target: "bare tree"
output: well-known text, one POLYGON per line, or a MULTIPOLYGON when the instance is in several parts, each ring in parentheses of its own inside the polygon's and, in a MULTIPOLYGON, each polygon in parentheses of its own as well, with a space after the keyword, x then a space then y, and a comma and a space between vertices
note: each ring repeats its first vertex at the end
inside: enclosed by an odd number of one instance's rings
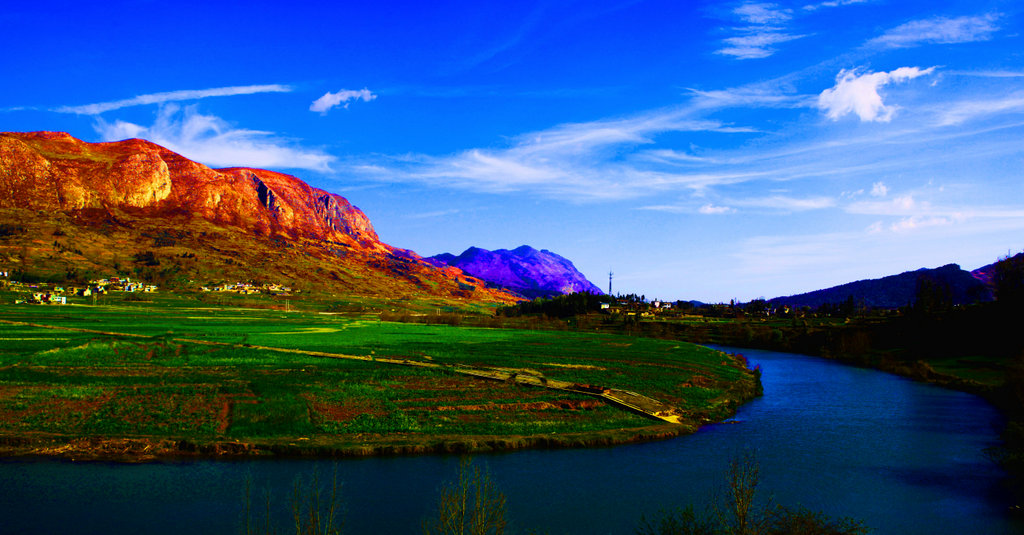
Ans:
POLYGON ((443 485, 438 499, 437 518, 425 521, 423 525, 424 535, 499 535, 504 533, 507 523, 505 516, 506 496, 497 489, 488 471, 472 464, 471 458, 464 457, 460 462, 457 479, 443 485))
POLYGON ((337 476, 337 466, 334 466, 334 474, 329 489, 325 489, 321 484, 318 472, 314 471, 308 484, 303 487, 301 479, 297 479, 293 486, 292 511, 295 530, 296 535, 340 535, 342 531, 341 499, 339 494, 340 488, 337 476))
POLYGON ((728 475, 728 487, 724 506, 726 511, 718 510, 718 516, 727 533, 734 535, 753 535, 764 533, 771 522, 774 513, 770 497, 763 508, 755 508, 755 500, 760 479, 760 469, 753 453, 749 451, 740 456, 731 460, 728 475))
MULTIPOLYGON (((322 483, 318 471, 314 470, 308 483, 304 484, 301 477, 294 480, 291 503, 292 517, 296 535, 341 535, 343 525, 343 505, 340 495, 340 485, 337 475, 337 466, 334 466, 334 476, 328 488, 322 483)), ((242 534, 247 535, 272 535, 279 532, 272 519, 273 500, 269 488, 265 490, 265 499, 262 522, 253 511, 252 480, 249 476, 245 481, 242 534)))

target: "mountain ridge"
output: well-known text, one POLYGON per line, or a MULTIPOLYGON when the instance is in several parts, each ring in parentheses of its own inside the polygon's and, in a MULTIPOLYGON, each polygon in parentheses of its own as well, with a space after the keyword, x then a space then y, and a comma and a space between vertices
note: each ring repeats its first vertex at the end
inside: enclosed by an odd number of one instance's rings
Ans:
POLYGON ((452 266, 487 282, 489 286, 507 289, 528 298, 546 298, 576 292, 584 292, 602 294, 601 290, 576 269, 572 262, 557 254, 545 249, 538 250, 528 245, 522 245, 512 250, 506 249, 489 250, 473 246, 468 248, 458 256, 451 253, 443 253, 426 258, 427 261, 440 266, 452 266))
POLYGON ((864 279, 814 291, 769 299, 768 303, 774 306, 807 306, 815 308, 825 304, 835 304, 840 303, 852 297, 856 305, 877 308, 896 308, 914 303, 920 279, 925 278, 949 288, 953 304, 965 304, 980 300, 992 300, 991 289, 972 272, 961 269, 959 265, 951 263, 937 268, 923 268, 875 279, 864 279))

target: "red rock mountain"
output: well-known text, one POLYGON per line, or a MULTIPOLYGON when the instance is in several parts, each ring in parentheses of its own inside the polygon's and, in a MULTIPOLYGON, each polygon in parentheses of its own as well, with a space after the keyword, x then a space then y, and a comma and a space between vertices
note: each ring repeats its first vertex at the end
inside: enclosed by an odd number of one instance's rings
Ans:
POLYGON ((5 178, 0 184, 0 206, 68 211, 86 208, 118 207, 147 209, 153 214, 170 211, 187 210, 208 220, 251 229, 261 234, 280 234, 355 243, 371 248, 384 249, 365 214, 342 197, 310 186, 294 176, 259 169, 233 168, 214 170, 153 143, 138 139, 96 144, 83 142, 65 133, 36 132, 22 134, 0 133, 0 170, 5 178))
MULTIPOLYGON (((26 133, 0 133, 0 207, 9 226, 20 220, 49 217, 57 236, 67 236, 66 226, 97 227, 97 218, 124 231, 146 227, 143 240, 127 231, 128 250, 138 249, 153 232, 170 232, 195 248, 207 242, 220 253, 226 237, 236 242, 241 234, 264 245, 287 248, 303 247, 314 257, 330 261, 332 257, 351 274, 354 262, 372 267, 391 279, 404 280, 429 293, 465 296, 469 288, 480 287, 478 298, 506 301, 510 296, 485 289, 480 281, 452 268, 439 269, 425 262, 417 254, 382 243, 365 214, 345 198, 310 186, 294 176, 261 169, 241 168, 212 169, 148 141, 135 139, 106 143, 87 143, 61 132, 34 132, 26 133), (213 223, 215 229, 199 228, 197 222, 213 223), (72 219, 53 220, 59 213, 72 219)), ((327 269, 336 281, 344 278, 340 272, 317 264, 318 274, 327 269)), ((24 239, 18 244, 6 243, 10 262, 12 245, 33 249, 24 239)), ((367 277, 363 273, 354 275, 347 285, 358 291, 356 279, 367 277)), ((257 256, 243 259, 259 264, 267 260, 257 256)), ((236 260, 221 259, 229 266, 239 264, 236 260)), ((98 270, 104 265, 89 258, 98 270)), ((67 265, 75 259, 61 257, 67 265)), ((39 249, 47 243, 36 239, 39 249)), ((292 272, 291 278, 306 276, 292 272)), ((157 253, 174 253, 172 248, 157 253)))

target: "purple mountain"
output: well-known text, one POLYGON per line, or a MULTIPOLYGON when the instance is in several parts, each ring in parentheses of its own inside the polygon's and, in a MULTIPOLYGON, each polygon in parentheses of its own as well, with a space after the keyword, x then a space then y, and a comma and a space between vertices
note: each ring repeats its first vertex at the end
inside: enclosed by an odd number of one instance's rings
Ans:
POLYGON ((458 256, 449 253, 445 253, 424 259, 438 267, 449 266, 458 267, 468 274, 486 281, 489 286, 505 288, 528 298, 549 297, 577 292, 603 293, 598 287, 585 278, 568 259, 546 250, 537 250, 525 245, 513 250, 500 249, 491 251, 475 247, 471 247, 458 256))

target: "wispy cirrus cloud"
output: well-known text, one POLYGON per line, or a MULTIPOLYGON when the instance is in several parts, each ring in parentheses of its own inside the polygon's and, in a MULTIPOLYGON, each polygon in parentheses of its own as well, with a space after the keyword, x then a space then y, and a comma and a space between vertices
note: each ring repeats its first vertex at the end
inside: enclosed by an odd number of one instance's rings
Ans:
POLYGON ((803 10, 808 11, 814 11, 825 8, 830 8, 865 3, 873 0, 831 0, 814 4, 810 4, 803 6, 803 10))
POLYGON ((887 31, 881 35, 868 41, 866 45, 870 47, 893 48, 907 48, 927 44, 953 44, 989 40, 1000 28, 996 23, 1000 17, 996 13, 977 16, 966 16, 954 18, 938 17, 908 22, 887 31))
POLYGON ((792 11, 772 3, 760 3, 752 2, 750 3, 745 3, 733 9, 733 13, 737 16, 744 22, 756 25, 779 24, 789 21, 792 17, 792 11))
POLYGON ((728 134, 743 130, 721 122, 696 118, 692 107, 657 110, 627 118, 567 124, 518 136, 508 148, 494 149, 475 148, 446 156, 409 155, 392 158, 383 166, 379 160, 369 165, 360 164, 350 167, 353 171, 370 178, 411 181, 452 188, 495 193, 523 192, 575 202, 635 198, 673 189, 698 190, 716 185, 746 180, 751 176, 750 172, 683 172, 664 168, 665 154, 659 159, 647 157, 635 149, 655 144, 655 136, 671 132, 718 132, 728 134))
POLYGON ((696 98, 693 102, 696 107, 712 109, 736 107, 763 108, 788 108, 811 107, 815 105, 813 96, 780 92, 780 91, 757 86, 750 86, 721 90, 703 90, 691 89, 687 90, 696 98))
POLYGON ((723 39, 727 46, 715 51, 719 54, 732 56, 738 59, 757 59, 771 56, 777 51, 771 46, 781 43, 801 38, 803 35, 794 35, 777 31, 773 28, 759 28, 744 35, 723 39))
POLYGON ((738 208, 750 208, 786 213, 825 209, 834 207, 838 204, 834 198, 824 196, 801 198, 782 195, 770 195, 739 199, 729 199, 722 203, 707 202, 649 205, 640 207, 641 210, 665 212, 670 213, 697 213, 707 215, 716 215, 733 214, 739 212, 738 208))
POLYGON ((368 102, 377 98, 377 95, 372 93, 367 87, 360 90, 354 90, 342 89, 335 93, 327 92, 310 105, 309 110, 326 115, 330 109, 340 105, 347 110, 351 100, 360 100, 368 102))
POLYGON ((293 91, 290 86, 278 84, 237 86, 195 90, 180 90, 140 95, 131 98, 113 101, 73 106, 62 106, 51 110, 57 112, 84 115, 99 115, 103 113, 128 107, 174 102, 189 101, 213 97, 244 95, 263 93, 279 93, 293 91))
POLYGON ((1000 78, 1005 79, 1024 78, 1024 72, 1020 71, 1006 70, 950 70, 943 73, 950 75, 986 78, 1000 78))
POLYGON ((119 120, 108 122, 98 117, 94 127, 105 142, 131 138, 144 138, 192 159, 213 167, 244 166, 250 167, 300 169, 323 172, 328 172, 335 157, 318 151, 301 148, 268 132, 236 128, 219 117, 199 113, 194 105, 183 108, 175 104, 166 104, 161 107, 153 124, 146 126, 119 120))
POLYGON ((746 25, 733 29, 740 34, 723 39, 724 47, 718 49, 715 53, 741 59, 755 59, 769 57, 776 52, 774 45, 800 38, 804 35, 795 35, 787 32, 784 26, 792 17, 792 10, 771 3, 747 2, 733 9, 731 13, 746 25))
POLYGON ((949 105, 948 95, 933 92, 905 95, 906 119, 894 128, 884 124, 899 108, 885 99, 879 88, 931 74, 936 68, 906 67, 887 72, 842 71, 829 97, 773 89, 770 82, 717 91, 688 90, 685 103, 618 118, 560 125, 508 139, 506 146, 468 149, 447 155, 406 154, 347 160, 351 175, 374 181, 420 183, 428 186, 500 194, 514 194, 574 203, 648 199, 639 209, 680 214, 718 214, 757 211, 796 213, 823 209, 846 213, 847 200, 893 200, 889 177, 921 173, 922 165, 940 170, 943 165, 1003 157, 1020 151, 1019 145, 1002 133, 1022 128, 1005 117, 976 129, 942 129, 935 121, 949 105), (790 125, 761 121, 752 125, 728 123, 715 118, 737 116, 730 110, 792 109, 790 125), (801 108, 821 110, 837 119, 850 114, 879 125, 869 130, 852 131, 819 121, 809 121, 801 108), (778 194, 778 183, 799 181, 812 187, 802 195, 778 194), (678 202, 651 201, 667 194, 680 195, 678 202), (842 196, 841 191, 859 191, 857 195, 842 196), (987 139, 996 136, 1003 140, 994 145, 987 139))
POLYGON ((671 204, 647 205, 638 207, 639 210, 668 213, 677 214, 687 214, 718 215, 731 214, 737 211, 733 208, 728 206, 718 205, 711 203, 696 204, 690 203, 682 203, 680 204, 671 204))
POLYGON ((419 213, 406 214, 405 217, 409 219, 431 219, 444 217, 461 213, 463 211, 459 209, 447 209, 445 210, 441 210, 419 213))
POLYGON ((943 126, 958 125, 977 118, 1012 112, 1024 112, 1024 91, 1018 91, 1008 95, 992 98, 983 98, 959 101, 945 105, 939 113, 938 125, 943 126))
POLYGON ((796 211, 818 210, 836 206, 836 202, 834 198, 823 196, 803 198, 799 198, 782 195, 769 195, 771 196, 743 199, 730 201, 732 205, 747 207, 765 208, 789 212, 796 211))
POLYGON ((918 216, 930 214, 932 209, 930 202, 917 200, 912 194, 903 194, 887 200, 871 200, 859 201, 848 204, 845 208, 846 212, 855 214, 897 216, 918 216))
MULTIPOLYGON (((877 221, 859 230, 813 232, 787 235, 781 234, 752 236, 737 243, 735 281, 740 287, 747 278, 755 280, 757 288, 761 288, 775 277, 784 278, 793 271, 804 273, 801 287, 789 287, 789 292, 814 290, 872 276, 886 276, 914 267, 935 267, 948 263, 954 258, 975 258, 990 261, 997 243, 1002 243, 1001 233, 1024 230, 1024 210, 989 210, 982 207, 906 215, 877 221), (957 257, 950 257, 949 240, 970 236, 956 251, 957 257)), ((963 266, 969 270, 986 262, 963 266)))
POLYGON ((863 73, 857 70, 841 70, 836 79, 836 85, 823 91, 818 97, 818 107, 831 119, 835 120, 852 113, 857 115, 861 121, 889 122, 898 107, 885 105, 879 92, 880 88, 891 83, 899 83, 932 73, 936 67, 922 69, 915 67, 902 67, 889 72, 863 73))

